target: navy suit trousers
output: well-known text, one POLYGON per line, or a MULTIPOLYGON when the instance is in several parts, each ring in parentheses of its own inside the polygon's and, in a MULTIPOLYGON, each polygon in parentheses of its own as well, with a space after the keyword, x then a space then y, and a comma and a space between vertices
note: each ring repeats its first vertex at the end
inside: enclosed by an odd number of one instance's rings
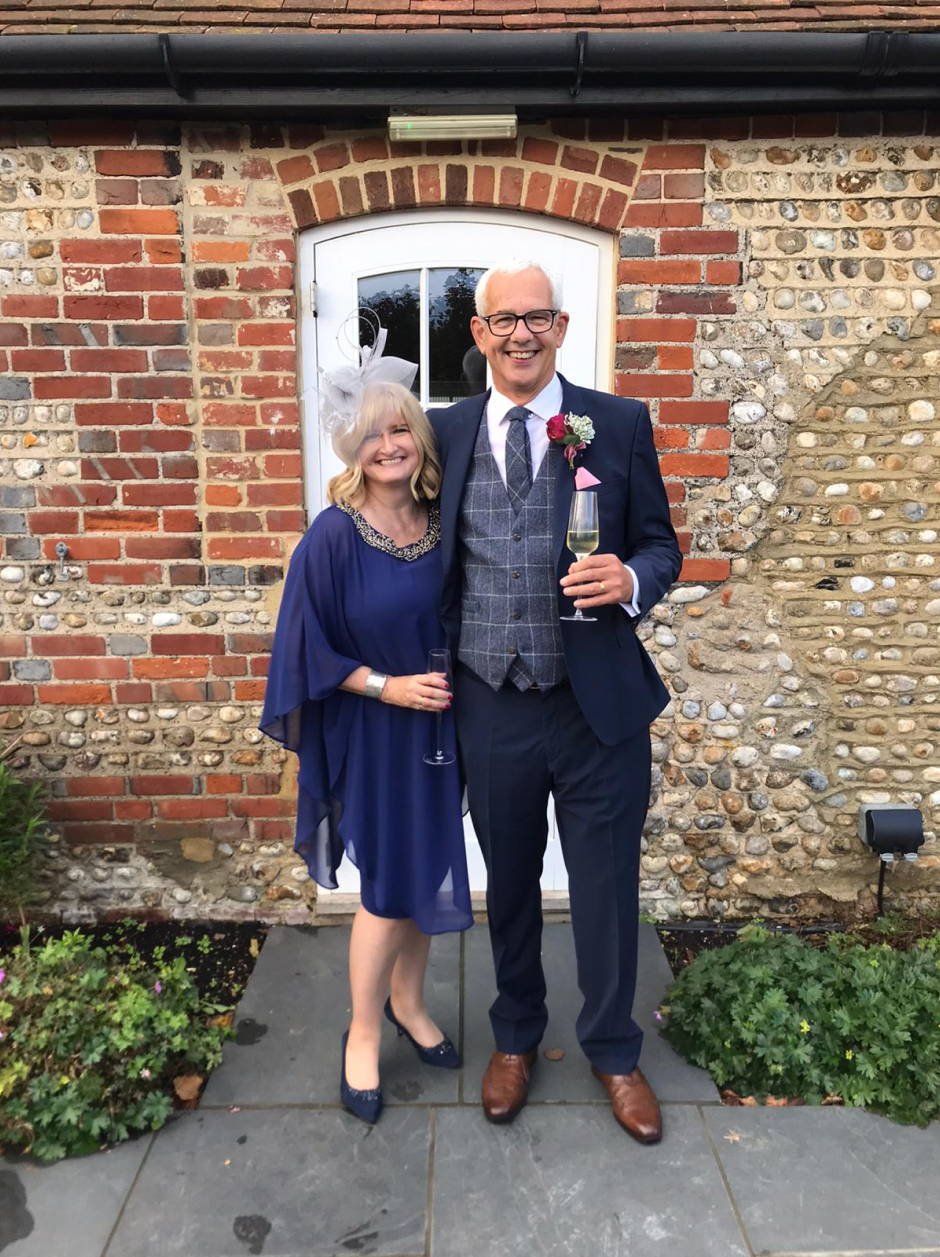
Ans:
POLYGON ((547 839, 547 803, 552 794, 567 871, 579 986, 585 1000, 576 1024, 580 1044, 593 1066, 605 1073, 629 1073, 636 1067, 643 1035, 631 1016, 636 977, 640 835, 648 807, 650 783, 650 743, 648 727, 613 747, 601 743, 588 725, 567 683, 547 691, 520 691, 507 683, 497 693, 467 669, 459 666, 455 680, 455 714, 472 818, 488 871, 487 906, 498 993, 489 1013, 498 1050, 509 1053, 527 1053, 538 1046, 547 1022, 545 979, 541 961, 542 914, 539 882, 547 839))

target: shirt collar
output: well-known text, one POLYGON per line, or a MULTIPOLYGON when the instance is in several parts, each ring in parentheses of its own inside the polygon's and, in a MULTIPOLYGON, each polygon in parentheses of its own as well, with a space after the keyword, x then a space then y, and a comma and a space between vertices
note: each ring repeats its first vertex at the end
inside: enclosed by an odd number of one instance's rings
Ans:
MULTIPOLYGON (((561 381, 556 373, 543 390, 525 404, 525 408, 540 418, 546 420, 561 412, 563 395, 561 381)), ((517 404, 506 397, 493 388, 491 392, 489 405, 492 412, 499 417, 500 422, 505 422, 505 414, 517 404)))

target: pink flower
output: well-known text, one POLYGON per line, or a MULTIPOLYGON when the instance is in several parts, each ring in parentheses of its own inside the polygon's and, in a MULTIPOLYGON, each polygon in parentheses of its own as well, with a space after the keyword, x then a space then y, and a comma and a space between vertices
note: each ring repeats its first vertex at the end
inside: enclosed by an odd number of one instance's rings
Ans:
POLYGON ((140 1071, 140 1076, 142 1079, 149 1080, 152 1076, 150 1070, 145 1068, 140 1071))
POLYGON ((0 984, 2 984, 6 977, 5 970, 0 969, 0 984))
POLYGON ((547 420, 546 428, 549 440, 557 441, 561 440, 565 437, 567 430, 566 418, 564 414, 557 414, 547 420))
POLYGON ((162 992, 162 984, 158 979, 153 986, 153 990, 158 994, 162 992))

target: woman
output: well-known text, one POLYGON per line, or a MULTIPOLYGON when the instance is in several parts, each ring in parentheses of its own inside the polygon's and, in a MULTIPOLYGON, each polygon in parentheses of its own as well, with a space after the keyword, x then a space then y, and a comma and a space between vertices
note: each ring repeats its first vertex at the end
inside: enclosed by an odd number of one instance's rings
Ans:
POLYGON ((441 477, 430 427, 413 395, 399 383, 375 383, 365 386, 353 421, 333 427, 333 444, 347 468, 328 485, 331 505, 314 520, 292 557, 277 626, 261 728, 300 756, 296 847, 319 884, 333 889, 343 850, 360 870, 361 896, 350 939, 351 1024, 344 1039, 340 1097, 353 1114, 371 1123, 380 1115, 379 1056, 382 1010, 428 1064, 456 1068, 460 1057, 425 1008, 423 989, 430 934, 464 929, 472 924, 456 766, 425 765, 432 713, 441 712, 451 740, 450 693, 444 674, 426 672, 428 650, 445 644, 438 616, 441 570, 437 495, 441 477))

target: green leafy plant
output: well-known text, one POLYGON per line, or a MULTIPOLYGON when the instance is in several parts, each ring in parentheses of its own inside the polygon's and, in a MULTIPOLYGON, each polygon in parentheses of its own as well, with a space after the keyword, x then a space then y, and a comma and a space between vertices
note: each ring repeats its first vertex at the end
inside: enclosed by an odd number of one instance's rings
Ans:
POLYGON ((708 1071, 719 1086, 764 1100, 769 1096, 799 1098, 808 1103, 841 1102, 883 1113, 900 1122, 923 1125, 940 1115, 940 934, 923 940, 904 952, 883 944, 863 946, 849 935, 832 937, 818 949, 791 934, 772 933, 753 924, 742 929, 735 941, 720 949, 703 952, 680 975, 667 994, 661 1013, 663 1033, 686 1058, 708 1071))
POLYGON ((45 810, 45 788, 41 782, 20 777, 10 767, 7 761, 16 749, 17 743, 10 743, 0 754, 0 919, 13 914, 23 920, 23 910, 32 897, 38 866, 46 847, 47 837, 45 810))
POLYGON ((129 942, 106 950, 75 930, 32 947, 26 930, 21 943, 6 957, 0 956, 0 1145, 29 1152, 45 1162, 87 1152, 164 1124, 172 1109, 173 1084, 209 1072, 221 1059, 222 1042, 228 1035, 224 1008, 203 1000, 181 958, 146 961, 129 942))

